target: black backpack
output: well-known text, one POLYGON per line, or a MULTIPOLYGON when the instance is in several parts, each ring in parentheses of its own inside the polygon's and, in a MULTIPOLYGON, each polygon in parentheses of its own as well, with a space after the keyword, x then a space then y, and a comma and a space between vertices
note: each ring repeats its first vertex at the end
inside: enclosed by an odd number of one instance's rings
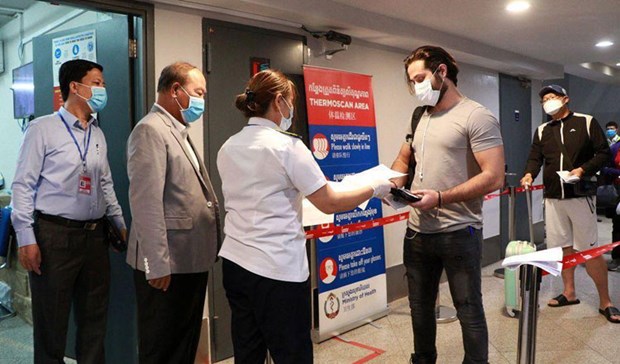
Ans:
MULTIPOLYGON (((418 106, 413 112, 411 118, 411 134, 406 134, 406 139, 408 142, 410 139, 412 144, 413 140, 414 135, 420 120, 427 108, 427 106, 418 106)), ((416 164, 415 155, 411 144, 411 153, 409 162, 408 167, 408 172, 407 181, 404 187, 407 189, 410 189, 414 178, 416 164)))

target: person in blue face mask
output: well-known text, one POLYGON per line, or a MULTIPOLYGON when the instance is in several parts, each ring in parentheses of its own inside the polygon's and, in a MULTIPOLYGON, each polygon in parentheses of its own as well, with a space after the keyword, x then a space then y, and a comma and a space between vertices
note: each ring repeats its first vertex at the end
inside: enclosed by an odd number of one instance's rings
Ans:
POLYGON ((104 109, 107 99, 102 65, 85 60, 71 60, 62 64, 59 70, 59 86, 64 104, 58 112, 35 119, 28 125, 20 152, 12 187, 12 221, 17 234, 20 263, 29 273, 32 304, 34 343, 34 363, 63 362, 70 309, 73 305, 77 327, 76 353, 78 362, 105 363, 104 349, 110 285, 110 267, 104 217, 111 217, 119 230, 126 234, 122 212, 115 195, 110 167, 107 158, 107 144, 95 113, 104 109))
POLYGON ((158 83, 157 100, 151 110, 134 128, 128 142, 129 200, 133 218, 126 261, 133 268, 137 302, 140 363, 189 363, 194 361, 200 333, 209 270, 215 261, 220 233, 219 226, 218 203, 205 166, 189 134, 190 126, 199 120, 204 111, 204 98, 206 94, 206 81, 201 71, 189 63, 178 62, 163 68, 158 83))
POLYGON ((617 131, 618 127, 617 123, 615 121, 611 121, 606 124, 606 135, 608 143, 610 147, 614 144, 616 143, 620 140, 620 136, 617 135, 617 131))

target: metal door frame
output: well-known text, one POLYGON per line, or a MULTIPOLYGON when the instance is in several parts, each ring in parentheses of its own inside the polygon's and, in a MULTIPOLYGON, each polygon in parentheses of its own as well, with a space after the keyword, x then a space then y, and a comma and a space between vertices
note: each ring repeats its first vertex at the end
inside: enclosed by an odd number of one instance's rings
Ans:
POLYGON ((144 76, 140 85, 136 84, 133 93, 143 91, 143 95, 141 105, 135 105, 136 109, 141 112, 132 113, 132 128, 138 120, 134 120, 136 114, 146 115, 150 108, 152 100, 155 100, 156 91, 155 84, 155 54, 154 50, 155 46, 154 29, 154 5, 138 1, 106 0, 39 0, 47 3, 64 5, 86 9, 101 12, 111 12, 142 18, 142 26, 140 32, 143 38, 143 49, 140 67, 144 76))

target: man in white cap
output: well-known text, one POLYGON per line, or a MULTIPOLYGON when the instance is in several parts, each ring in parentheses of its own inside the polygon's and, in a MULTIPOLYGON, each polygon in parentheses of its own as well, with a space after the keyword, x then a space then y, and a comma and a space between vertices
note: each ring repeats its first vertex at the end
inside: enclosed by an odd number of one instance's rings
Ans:
MULTIPOLYGON (((542 88, 539 94, 545 112, 551 117, 550 121, 542 124, 535 133, 524 176, 521 180, 521 186, 531 185, 544 163, 543 177, 545 204, 545 219, 548 248, 562 247, 565 255, 597 247, 598 234, 595 199, 596 188, 588 192, 581 189, 583 181, 596 174, 610 157, 610 150, 602 128, 592 116, 573 112, 568 108, 569 98, 565 89, 558 85, 550 85, 542 88), (558 174, 561 171, 567 171, 568 175, 563 181, 558 174)), ((585 262, 586 270, 594 282, 598 291, 600 300, 599 311, 611 323, 620 323, 620 311, 613 306, 609 295, 608 286, 607 268, 602 255, 585 262)), ((581 303, 576 297, 573 267, 562 271, 564 289, 562 293, 548 302, 549 307, 559 307, 581 303)))

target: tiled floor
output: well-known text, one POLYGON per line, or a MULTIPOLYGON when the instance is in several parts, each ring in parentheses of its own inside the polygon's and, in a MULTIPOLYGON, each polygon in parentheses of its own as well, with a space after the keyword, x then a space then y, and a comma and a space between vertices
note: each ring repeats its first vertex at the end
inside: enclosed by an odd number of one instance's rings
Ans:
MULTIPOLYGON (((579 266, 576 271, 577 290, 582 304, 560 308, 546 307, 546 301, 562 291, 561 278, 545 276, 541 287, 536 362, 542 364, 571 364, 620 363, 620 324, 610 324, 598 312, 598 298, 594 285, 583 268, 579 266)), ((390 303, 390 314, 371 325, 366 325, 342 335, 348 342, 332 339, 315 346, 315 362, 319 364, 347 364, 354 363, 373 354, 372 350, 356 346, 360 344, 385 351, 367 362, 372 363, 407 363, 412 349, 412 335, 407 300, 401 299, 390 303)), ((499 263, 483 268, 483 295, 489 330, 489 358, 491 363, 516 363, 518 320, 506 317, 503 313, 504 294, 503 280, 494 277, 492 273, 499 263)), ((0 322, 0 363, 32 363, 32 329, 17 317, 0 322)), ((463 358, 462 338, 458 322, 438 325, 437 342, 439 364, 461 363, 463 358)), ((610 290, 614 303, 620 307, 620 272, 609 272, 610 290)), ((600 242, 604 244, 610 241, 611 223, 605 218, 599 225, 600 242)), ((452 306, 447 283, 440 286, 442 304, 452 306)), ((234 361, 229 359, 219 363, 230 364, 234 361)))
MULTIPOLYGON (((562 292, 561 278, 548 276, 543 278, 540 294, 540 304, 536 348, 536 362, 542 364, 573 364, 620 363, 620 324, 610 324, 598 312, 598 296, 593 283, 582 266, 576 269, 576 284, 581 304, 559 308, 546 307, 546 301, 562 292)), ((314 346, 315 364, 341 364, 358 363, 362 359, 374 353, 370 350, 357 347, 356 343, 383 350, 382 354, 373 358, 367 363, 408 363, 413 343, 408 303, 406 298, 390 303, 390 314, 386 317, 342 335, 349 343, 333 339, 314 346)), ((508 317, 503 313, 504 295, 504 282, 493 276, 494 269, 498 267, 498 263, 483 268, 483 296, 489 331, 489 361, 494 364, 516 363, 518 328, 518 319, 508 317)), ((462 339, 459 322, 439 324, 437 334, 438 364, 463 363, 462 339)), ((609 286, 613 302, 620 307, 620 272, 609 272, 609 286)), ((611 222, 604 218, 599 225, 599 237, 602 245, 611 242, 611 222)), ((443 283, 440 288, 442 304, 452 306, 447 283, 443 283)), ((217 363, 219 364, 233 364, 233 358, 217 363)))
MULTIPOLYGON (((536 363, 549 364, 559 363, 569 364, 620 363, 620 324, 615 325, 607 322, 598 312, 598 296, 593 284, 582 267, 578 267, 576 272, 577 282, 581 304, 560 308, 551 308, 546 306, 547 300, 561 292, 561 278, 546 276, 543 280, 540 295, 541 308, 539 313, 536 358, 536 363)), ((400 299, 390 304, 390 315, 377 321, 374 326, 367 325, 344 334, 341 338, 358 343, 386 351, 368 362, 370 363, 407 363, 412 349, 413 335, 411 329, 408 303, 406 299, 400 299)), ((483 268, 483 295, 489 331, 489 363, 516 363, 516 358, 518 331, 518 319, 506 317, 503 313, 502 307, 504 300, 503 280, 493 277, 493 271, 498 265, 483 268)), ((359 348, 349 343, 333 339, 314 346, 315 362, 321 364, 354 363, 374 352, 359 348)), ((459 322, 438 325, 437 344, 439 355, 437 362, 443 364, 462 363, 463 357, 462 341, 459 322)), ((620 273, 610 272, 609 278, 613 301, 620 305, 620 273)), ((440 289, 442 304, 451 305, 447 284, 442 284, 440 289)), ((218 363, 231 364, 233 360, 229 359, 218 363)))

